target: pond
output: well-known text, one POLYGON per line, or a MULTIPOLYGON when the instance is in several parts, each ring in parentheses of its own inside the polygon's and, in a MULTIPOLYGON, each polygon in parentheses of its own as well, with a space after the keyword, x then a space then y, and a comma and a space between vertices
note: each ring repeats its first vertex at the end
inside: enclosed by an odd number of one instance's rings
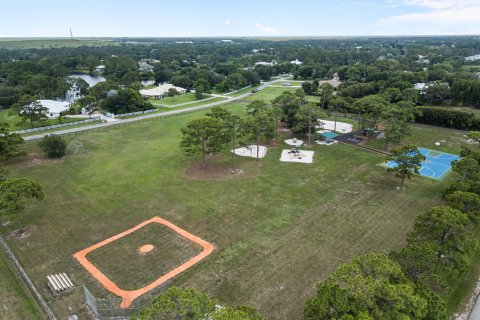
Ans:
MULTIPOLYGON (((90 87, 94 86, 99 83, 107 80, 103 77, 99 76, 95 76, 80 74, 75 74, 77 75, 73 75, 69 76, 69 78, 74 79, 83 79, 89 86, 90 87)), ((79 88, 75 85, 74 85, 66 92, 65 96, 65 100, 71 103, 75 102, 77 100, 82 97, 79 88)))
POLYGON ((86 81, 90 87, 94 86, 99 83, 102 82, 106 81, 107 80, 103 77, 99 76, 94 76, 81 74, 77 74, 75 75, 71 75, 70 78, 78 79, 82 79, 86 81))

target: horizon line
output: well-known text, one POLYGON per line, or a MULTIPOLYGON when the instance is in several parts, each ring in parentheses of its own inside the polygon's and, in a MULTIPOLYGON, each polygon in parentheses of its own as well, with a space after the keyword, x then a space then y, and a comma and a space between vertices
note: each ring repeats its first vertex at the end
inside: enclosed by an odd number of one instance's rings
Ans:
POLYGON ((480 36, 480 34, 432 34, 416 35, 403 34, 399 35, 323 35, 268 35, 246 36, 220 36, 216 35, 208 36, 187 36, 183 35, 177 36, 80 36, 71 38, 70 36, 22 36, 0 37, 0 40, 25 40, 48 39, 69 40, 92 39, 222 39, 226 40, 231 39, 258 39, 273 38, 277 39, 288 38, 313 39, 320 38, 360 38, 371 37, 369 38, 396 37, 405 38, 410 37, 414 38, 429 37, 471 37, 480 36))

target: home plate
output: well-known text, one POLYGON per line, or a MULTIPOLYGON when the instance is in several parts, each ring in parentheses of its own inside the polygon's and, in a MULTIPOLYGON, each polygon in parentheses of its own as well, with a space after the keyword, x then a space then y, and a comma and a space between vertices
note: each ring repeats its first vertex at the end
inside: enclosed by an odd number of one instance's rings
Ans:
POLYGON ((285 149, 282 152, 281 156, 280 161, 285 162, 307 163, 312 163, 313 161, 314 151, 309 151, 301 150, 297 153, 291 150, 285 149))
MULTIPOLYGON (((257 158, 257 146, 255 145, 250 145, 242 148, 238 148, 234 150, 230 151, 233 152, 237 155, 241 156, 257 158)), ((258 158, 262 158, 266 155, 267 151, 267 147, 263 146, 259 145, 261 146, 258 146, 258 158)))

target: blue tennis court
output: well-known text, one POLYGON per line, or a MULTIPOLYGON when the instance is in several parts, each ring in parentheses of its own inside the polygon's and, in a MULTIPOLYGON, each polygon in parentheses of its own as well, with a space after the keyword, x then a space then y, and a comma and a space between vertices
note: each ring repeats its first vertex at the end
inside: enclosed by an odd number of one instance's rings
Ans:
MULTIPOLYGON (((431 178, 436 179, 441 179, 451 168, 452 162, 460 159, 460 156, 441 152, 428 149, 424 148, 418 148, 421 154, 422 154, 426 157, 425 161, 421 163, 420 175, 431 178)), ((396 166, 396 164, 394 161, 390 161, 385 164, 388 167, 392 168, 396 166)))

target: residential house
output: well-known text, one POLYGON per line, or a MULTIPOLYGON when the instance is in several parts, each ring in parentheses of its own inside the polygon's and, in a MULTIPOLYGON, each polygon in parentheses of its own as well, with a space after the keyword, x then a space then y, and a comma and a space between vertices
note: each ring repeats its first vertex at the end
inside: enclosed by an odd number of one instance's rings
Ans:
POLYGON ((153 99, 161 99, 168 95, 169 89, 173 89, 177 90, 180 94, 185 94, 187 91, 187 89, 175 86, 171 84, 167 83, 166 84, 162 84, 157 87, 150 89, 146 89, 140 90, 140 93, 143 97, 153 99))

